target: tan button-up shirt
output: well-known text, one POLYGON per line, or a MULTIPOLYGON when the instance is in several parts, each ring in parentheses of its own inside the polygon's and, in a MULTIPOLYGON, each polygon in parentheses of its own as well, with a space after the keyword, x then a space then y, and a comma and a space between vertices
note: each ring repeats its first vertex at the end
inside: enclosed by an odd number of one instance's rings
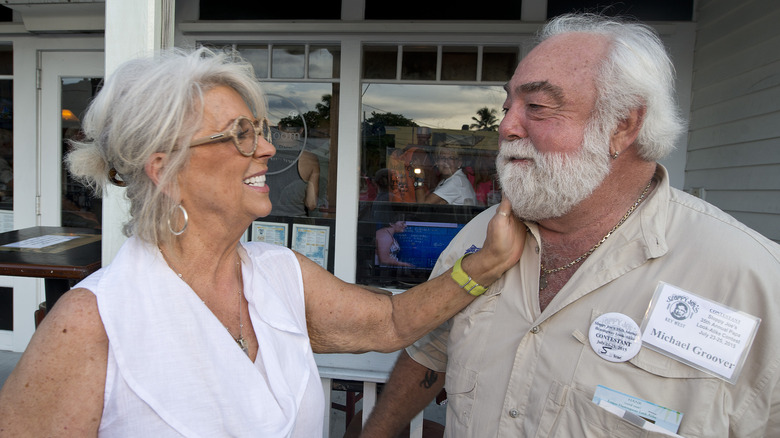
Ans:
MULTIPOLYGON (((490 287, 486 295, 407 350, 414 359, 433 370, 445 371, 448 400, 446 433, 447 437, 653 437, 662 435, 639 428, 591 402, 598 384, 684 413, 678 433, 685 437, 780 437, 780 247, 709 204, 669 187, 666 171, 659 164, 656 177, 661 182, 641 207, 600 247, 583 264, 542 313, 538 301, 540 263, 538 230, 532 222, 521 262, 490 287), (761 324, 738 381, 733 385, 645 347, 629 362, 611 363, 593 352, 587 334, 594 319, 605 312, 620 312, 641 324, 659 280, 761 318, 761 324)), ((443 253, 433 275, 443 272, 471 246, 481 247, 488 222, 494 213, 492 209, 472 220, 443 253)))

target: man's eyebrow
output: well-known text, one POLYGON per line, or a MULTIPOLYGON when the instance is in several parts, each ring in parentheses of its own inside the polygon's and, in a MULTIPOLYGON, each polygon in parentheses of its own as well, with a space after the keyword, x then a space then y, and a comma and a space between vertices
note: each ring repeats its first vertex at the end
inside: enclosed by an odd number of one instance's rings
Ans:
MULTIPOLYGON (((564 103, 564 93, 561 87, 552 84, 547 81, 536 81, 522 84, 517 87, 517 90, 522 93, 533 93, 540 92, 547 95, 558 103, 564 103)), ((505 84, 504 88, 509 94, 510 90, 509 84, 505 84)))

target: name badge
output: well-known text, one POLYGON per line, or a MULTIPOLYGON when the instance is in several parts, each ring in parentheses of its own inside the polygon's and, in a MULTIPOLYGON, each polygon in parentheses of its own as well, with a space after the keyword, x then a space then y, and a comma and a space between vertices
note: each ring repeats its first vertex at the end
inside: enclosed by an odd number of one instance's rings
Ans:
POLYGON ((639 327, 633 319, 621 313, 612 312, 601 315, 593 321, 589 330, 589 339, 591 347, 598 355, 607 360, 613 362, 624 362, 629 360, 635 356, 639 351, 641 347, 641 340, 639 332, 639 327))
POLYGON ((644 346, 720 378, 732 384, 736 382, 753 341, 760 322, 759 318, 734 309, 660 281, 642 324, 642 341, 644 346))

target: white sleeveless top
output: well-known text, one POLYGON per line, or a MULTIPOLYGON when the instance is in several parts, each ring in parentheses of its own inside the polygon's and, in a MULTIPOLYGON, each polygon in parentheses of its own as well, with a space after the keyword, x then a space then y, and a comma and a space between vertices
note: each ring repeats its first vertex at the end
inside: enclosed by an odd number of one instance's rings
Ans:
POLYGON ((245 294, 259 346, 256 362, 252 363, 224 327, 186 283, 168 267, 157 248, 132 237, 124 244, 113 262, 76 285, 90 290, 96 295, 100 315, 109 339, 109 349, 103 414, 98 436, 211 437, 313 437, 323 435, 324 398, 306 327, 302 278, 299 265, 293 253, 286 248, 260 243, 245 244, 241 255, 245 294))

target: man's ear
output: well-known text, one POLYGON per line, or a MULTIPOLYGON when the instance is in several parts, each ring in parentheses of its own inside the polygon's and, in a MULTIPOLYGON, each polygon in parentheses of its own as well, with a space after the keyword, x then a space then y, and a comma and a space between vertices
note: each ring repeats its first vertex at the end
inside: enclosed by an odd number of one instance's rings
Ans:
POLYGON ((153 153, 149 158, 146 163, 144 168, 147 175, 153 182, 156 186, 160 184, 161 176, 163 170, 167 163, 168 158, 166 154, 162 153, 153 153))
POLYGON ((645 106, 632 109, 627 117, 620 121, 617 126, 611 137, 610 150, 610 154, 620 153, 624 151, 636 141, 640 130, 643 125, 645 113, 645 106))

